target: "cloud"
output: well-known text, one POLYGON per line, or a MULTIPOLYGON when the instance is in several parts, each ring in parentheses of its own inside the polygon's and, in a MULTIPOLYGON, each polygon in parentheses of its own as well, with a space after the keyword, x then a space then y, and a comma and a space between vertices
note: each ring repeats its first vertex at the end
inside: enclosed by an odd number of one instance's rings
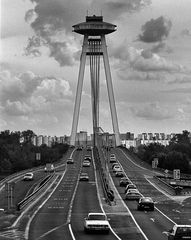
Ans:
POLYGON ((179 76, 181 77, 176 77, 176 78, 168 82, 169 85, 176 84, 185 84, 190 83, 191 85, 191 77, 189 76, 182 76, 184 77, 179 76))
POLYGON ((151 0, 122 0, 114 1, 116 0, 112 0, 108 1, 102 1, 105 3, 103 4, 106 8, 108 13, 110 12, 116 15, 113 16, 118 16, 122 14, 123 13, 130 13, 139 11, 143 8, 151 4, 151 0))
POLYGON ((144 42, 151 43, 161 41, 167 38, 170 32, 172 26, 172 22, 169 20, 168 20, 162 16, 156 19, 152 19, 144 24, 142 27, 142 34, 139 35, 139 40, 143 41, 144 42))
POLYGON ((132 113, 137 117, 142 118, 148 120, 153 120, 158 121, 166 119, 169 119, 173 117, 173 113, 167 108, 162 107, 157 103, 150 103, 144 106, 140 106, 135 108, 132 108, 132 113))
POLYGON ((0 90, 0 107, 2 112, 9 116, 25 116, 37 113, 37 112, 43 114, 48 112, 52 115, 53 112, 55 116, 58 112, 54 112, 55 111, 63 107, 71 104, 71 99, 72 91, 71 93, 69 82, 63 79, 49 76, 47 77, 38 76, 31 72, 27 72, 12 76, 9 71, 5 71, 0 74, 0 83, 1 81, 0 90))
POLYGON ((191 33, 189 29, 185 29, 181 31, 181 35, 184 36, 191 36, 191 33))
POLYGON ((135 71, 131 69, 126 69, 122 70, 119 70, 117 74, 121 80, 139 81, 163 81, 165 78, 164 74, 160 72, 145 72, 135 71))
POLYGON ((129 47, 126 45, 121 46, 115 49, 112 53, 112 54, 115 58, 119 59, 119 63, 117 66, 120 72, 121 71, 127 71, 129 68, 135 71, 144 72, 160 72, 177 73, 181 72, 183 73, 189 71, 181 65, 168 61, 164 58, 155 53, 152 52, 151 49, 137 49, 133 47, 129 47))
POLYGON ((36 16, 34 9, 31 9, 27 11, 25 15, 25 21, 28 23, 35 20, 36 16))
MULTIPOLYGON (((76 49, 74 49, 77 43, 72 32, 72 25, 73 25, 81 21, 85 21, 85 11, 89 9, 93 11, 99 7, 100 11, 102 10, 107 21, 114 21, 123 14, 126 14, 131 12, 138 11, 152 2, 149 0, 121 0, 117 1, 109 0, 96 1, 80 0, 35 0, 31 0, 32 3, 34 3, 34 9, 30 9, 26 12, 25 17, 25 22, 31 22, 31 26, 34 31, 35 36, 29 39, 28 44, 26 48, 26 55, 39 56, 41 55, 41 47, 45 46, 45 47, 49 49, 49 56, 54 58, 61 66, 69 65, 70 66, 74 64, 76 57, 76 49), (84 17, 82 20, 82 15, 84 17)), ((97 13, 93 12, 92 11, 92 15, 97 13)))

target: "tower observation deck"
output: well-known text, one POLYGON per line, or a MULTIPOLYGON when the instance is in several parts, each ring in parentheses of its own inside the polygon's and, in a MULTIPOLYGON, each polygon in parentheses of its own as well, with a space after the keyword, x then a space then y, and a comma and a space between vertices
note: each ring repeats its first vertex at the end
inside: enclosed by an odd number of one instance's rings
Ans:
POLYGON ((97 16, 93 15, 95 16, 87 16, 86 18, 86 22, 78 23, 80 24, 73 25, 74 30, 73 31, 80 34, 84 35, 95 36, 99 36, 109 34, 115 31, 116 31, 116 25, 110 24, 112 23, 103 22, 103 17, 101 16, 97 16))
POLYGON ((116 31, 116 25, 110 23, 104 22, 102 16, 94 16, 86 16, 86 22, 78 23, 80 24, 73 25, 73 31, 79 34, 84 35, 84 37, 81 55, 76 96, 74 110, 71 135, 70 142, 71 145, 75 145, 76 135, 79 116, 80 107, 82 91, 84 74, 85 69, 86 57, 88 54, 90 61, 90 71, 91 89, 92 111, 93 126, 94 140, 94 144, 96 144, 96 134, 99 128, 99 109, 100 87, 100 59, 103 55, 103 59, 105 72, 107 86, 109 101, 111 114, 113 129, 115 136, 115 140, 117 146, 121 144, 120 140, 116 108, 115 104, 111 74, 106 44, 105 35, 109 34, 116 31))

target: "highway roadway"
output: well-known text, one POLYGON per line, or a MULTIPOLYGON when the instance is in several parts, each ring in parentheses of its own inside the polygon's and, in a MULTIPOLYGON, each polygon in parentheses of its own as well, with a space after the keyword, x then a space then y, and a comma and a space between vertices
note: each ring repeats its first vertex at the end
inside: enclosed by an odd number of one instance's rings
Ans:
MULTIPOLYGON (((135 240, 167 240, 166 231, 170 229, 175 223, 184 224, 191 224, 191 198, 181 197, 173 197, 157 189, 153 180, 154 171, 146 169, 134 163, 128 155, 119 148, 112 149, 112 153, 115 153, 126 174, 132 181, 143 195, 152 197, 156 203, 156 207, 154 212, 141 211, 137 211, 137 205, 136 201, 130 201, 124 200, 124 188, 119 186, 119 182, 120 178, 115 177, 111 170, 111 164, 108 164, 111 176, 111 185, 115 193, 117 199, 117 203, 110 206, 106 204, 103 198, 103 193, 100 186, 99 175, 95 168, 93 160, 90 167, 82 167, 82 162, 85 156, 91 152, 86 150, 80 151, 73 151, 74 164, 67 164, 67 168, 60 168, 61 170, 56 172, 58 177, 52 188, 48 191, 46 199, 43 198, 34 211, 29 213, 23 218, 22 222, 28 222, 26 229, 20 227, 18 230, 22 231, 25 238, 31 240, 49 239, 76 240, 106 239, 115 240, 113 239, 124 240, 128 239, 135 240), (111 230, 109 234, 86 234, 83 227, 84 219, 89 212, 102 212, 104 210, 110 219, 111 230), (89 176, 89 182, 78 181, 80 172, 86 172, 89 176)), ((63 159, 62 164, 66 164, 67 159, 63 159)))
POLYGON ((47 200, 40 208, 40 209, 36 214, 31 222, 28 235, 30 240, 46 239, 47 240, 57 239, 68 240, 72 239, 68 226, 68 219, 69 213, 71 206, 72 197, 75 190, 81 163, 81 156, 82 152, 76 151, 73 155, 75 162, 74 164, 68 164, 67 169, 65 173, 59 172, 62 176, 55 189, 47 200))
MULTIPOLYGON (((30 240, 34 240, 47 239, 45 240, 54 239, 71 240, 78 239, 76 240, 84 239, 97 239, 98 236, 94 234, 86 234, 83 227, 84 219, 89 212, 102 212, 103 210, 100 205, 97 191, 94 164, 92 160, 90 167, 82 167, 82 162, 84 158, 84 155, 90 154, 90 152, 82 151, 75 151, 73 155, 74 164, 68 164, 67 169, 62 179, 53 193, 49 199, 44 203, 31 222, 28 235, 30 240), (89 176, 89 182, 84 182, 78 181, 78 179, 80 172, 87 172, 89 176)), ((117 238, 111 231, 108 235, 104 234, 99 234, 99 237, 104 240, 112 239, 110 240, 116 240, 117 238)))
MULTIPOLYGON (((91 161, 91 163, 90 167, 85 167, 81 166, 81 172, 85 172, 88 173, 89 178, 88 182, 79 181, 78 187, 76 193, 73 204, 71 219, 71 227, 74 235, 74 239, 79 240, 88 240, 93 239, 91 240, 96 240, 99 238, 105 240, 113 240, 117 239, 115 235, 114 235, 111 230, 108 235, 101 233, 99 235, 93 234, 88 234, 84 233, 84 218, 88 216, 86 215, 90 212, 102 212, 104 211, 101 204, 100 205, 101 201, 99 201, 99 197, 97 191, 96 183, 97 179, 95 175, 94 161, 91 161)), ((86 155, 89 154, 87 151, 86 155)))
MULTIPOLYGON (((136 201, 130 201, 124 200, 127 206, 133 215, 137 223, 140 227, 146 236, 150 240, 163 240, 167 239, 165 232, 172 228, 175 223, 180 224, 191 224, 191 198, 183 197, 173 197, 158 190, 153 186, 152 177, 155 173, 140 166, 133 163, 128 155, 118 148, 114 151, 123 168, 128 177, 129 177, 143 195, 146 196, 152 197, 156 203, 155 205, 156 207, 154 212, 141 211, 137 211, 137 205, 136 201)), ((112 179, 122 199, 124 199, 125 196, 123 187, 119 187, 119 179, 115 177, 111 170, 112 179)))

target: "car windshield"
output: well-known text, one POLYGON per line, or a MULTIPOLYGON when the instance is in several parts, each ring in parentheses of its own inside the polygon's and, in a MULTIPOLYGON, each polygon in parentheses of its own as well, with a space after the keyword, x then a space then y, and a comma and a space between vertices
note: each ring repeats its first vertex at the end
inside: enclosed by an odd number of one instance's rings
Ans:
POLYGON ((32 174, 33 173, 29 173, 25 174, 25 176, 31 176, 32 174))
POLYGON ((89 215, 88 219, 91 220, 106 220, 106 217, 103 215, 89 215))
POLYGON ((143 197, 142 202, 152 202, 154 201, 150 198, 144 198, 143 197))
POLYGON ((191 227, 178 227, 177 230, 177 232, 175 233, 180 234, 187 234, 191 235, 191 227))

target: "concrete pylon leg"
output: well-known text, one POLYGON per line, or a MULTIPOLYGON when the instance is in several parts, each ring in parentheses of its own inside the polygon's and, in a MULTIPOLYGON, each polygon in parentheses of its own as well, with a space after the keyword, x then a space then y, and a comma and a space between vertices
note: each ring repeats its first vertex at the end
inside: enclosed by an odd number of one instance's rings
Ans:
POLYGON ((88 45, 88 37, 86 34, 84 37, 82 51, 80 61, 80 67, 79 71, 78 80, 76 96, 74 110, 73 120, 71 134, 70 141, 70 145, 71 145, 75 146, 75 142, 76 138, 77 129, 79 117, 79 113, 80 109, 81 99, 83 83, 85 67, 86 60, 86 56, 88 45))
POLYGON ((116 108, 115 104, 113 88, 112 82, 111 73, 110 69, 108 56, 106 43, 105 36, 106 35, 102 35, 101 38, 102 46, 103 56, 105 71, 107 86, 109 100, 110 106, 111 115, 112 119, 113 130, 115 135, 116 145, 117 146, 119 146, 121 144, 119 130, 117 116, 116 108))

